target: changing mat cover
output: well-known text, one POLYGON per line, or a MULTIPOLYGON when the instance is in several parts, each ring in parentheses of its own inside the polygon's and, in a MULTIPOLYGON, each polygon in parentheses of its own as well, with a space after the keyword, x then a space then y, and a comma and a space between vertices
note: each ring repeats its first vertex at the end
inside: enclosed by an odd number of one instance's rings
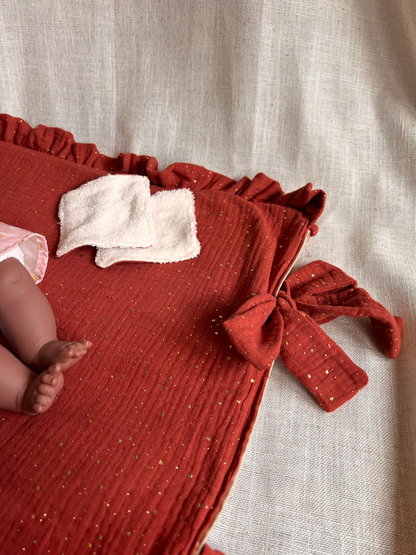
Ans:
MULTIPOLYGON (((40 286, 54 310, 60 339, 90 339, 94 345, 81 363, 66 372, 64 389, 48 412, 35 418, 0 411, 1 452, 0 512, 3 529, 9 531, 2 546, 17 553, 113 554, 197 554, 229 491, 251 433, 274 355, 268 324, 274 319, 271 302, 307 237, 317 232, 315 223, 324 208, 325 194, 309 185, 285 195, 277 182, 262 174, 237 181, 191 164, 175 164, 159 173, 156 160, 147 156, 121 155, 115 160, 101 155, 94 145, 77 144, 70 133, 42 126, 32 129, 27 123, 9 116, 0 117, 0 183, 3 199, 0 209, 0 220, 46 235, 51 254, 47 273, 40 286), (122 263, 103 269, 94 264, 95 248, 84 246, 56 259, 59 236, 58 207, 62 195, 100 176, 115 172, 145 175, 151 180, 151 192, 189 188, 195 194, 195 210, 201 251, 197 258, 170 264, 122 263), (254 342, 246 353, 244 343, 232 339, 244 327, 246 306, 256 322, 264 318, 258 332, 260 355, 254 342)), ((288 285, 279 300, 282 316, 292 323, 295 308, 288 285)), ((307 293, 302 310, 305 318, 310 297, 307 293)), ((302 275, 304 293, 310 289, 302 275)), ((355 286, 348 280, 349 291, 355 286)))

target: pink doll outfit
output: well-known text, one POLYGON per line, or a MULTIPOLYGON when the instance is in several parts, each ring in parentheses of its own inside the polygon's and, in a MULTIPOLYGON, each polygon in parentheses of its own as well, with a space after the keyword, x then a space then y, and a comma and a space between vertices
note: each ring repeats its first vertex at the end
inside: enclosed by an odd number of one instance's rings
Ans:
POLYGON ((26 268, 36 283, 40 283, 44 276, 48 260, 48 251, 47 242, 44 236, 36 233, 13 226, 0 222, 0 262, 8 258, 14 257, 19 260, 26 268))

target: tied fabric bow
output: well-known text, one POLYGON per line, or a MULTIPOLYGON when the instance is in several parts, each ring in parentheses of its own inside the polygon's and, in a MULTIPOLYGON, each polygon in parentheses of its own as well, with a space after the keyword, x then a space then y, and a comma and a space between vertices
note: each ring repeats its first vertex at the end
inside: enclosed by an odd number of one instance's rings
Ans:
POLYGON ((297 271, 285 280, 277 297, 267 293, 257 295, 244 303, 223 325, 232 343, 239 353, 259 370, 268 369, 279 354, 285 365, 306 387, 314 396, 325 411, 332 412, 350 399, 368 383, 368 377, 321 328, 320 324, 326 323, 340 316, 361 317, 368 316, 388 358, 395 358, 400 351, 403 326, 402 318, 394 316, 363 289, 358 287, 355 280, 333 265, 320 261, 315 261, 297 271))

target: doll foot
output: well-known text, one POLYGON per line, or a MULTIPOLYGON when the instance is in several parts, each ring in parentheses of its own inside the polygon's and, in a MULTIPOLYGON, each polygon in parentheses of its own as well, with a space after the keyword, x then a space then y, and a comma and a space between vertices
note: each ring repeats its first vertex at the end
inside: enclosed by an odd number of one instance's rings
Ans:
POLYGON ((64 342, 55 340, 45 343, 39 350, 31 367, 36 371, 36 370, 44 368, 53 364, 59 364, 63 372, 74 365, 85 355, 92 344, 90 341, 84 340, 77 342, 64 342))
POLYGON ((47 370, 38 375, 33 374, 35 378, 31 378, 23 394, 21 402, 20 410, 23 414, 34 416, 42 413, 48 410, 63 386, 64 380, 62 373, 62 368, 60 364, 55 364, 50 366, 47 370))

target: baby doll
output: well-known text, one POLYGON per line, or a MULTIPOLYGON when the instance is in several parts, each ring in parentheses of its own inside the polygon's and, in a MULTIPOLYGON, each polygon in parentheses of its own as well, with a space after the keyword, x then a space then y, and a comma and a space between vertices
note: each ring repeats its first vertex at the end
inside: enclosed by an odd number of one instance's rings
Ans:
POLYGON ((84 340, 80 342, 62 342, 57 339, 55 318, 47 299, 39 289, 26 269, 16 258, 8 258, 0 262, 0 328, 15 355, 0 345, 0 408, 30 415, 35 415, 45 412, 51 405, 64 383, 63 371, 75 364, 83 357, 91 346, 91 342, 84 340))

